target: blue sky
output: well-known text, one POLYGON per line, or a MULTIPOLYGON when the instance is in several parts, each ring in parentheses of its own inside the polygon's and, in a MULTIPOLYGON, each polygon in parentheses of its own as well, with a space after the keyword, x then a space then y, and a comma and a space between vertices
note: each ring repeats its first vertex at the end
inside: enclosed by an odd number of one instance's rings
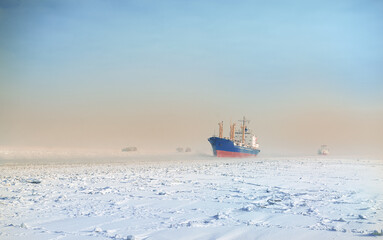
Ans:
MULTIPOLYGON (((52 124, 56 126, 41 135, 40 145, 56 141, 51 135, 60 135, 58 128, 71 129, 82 128, 75 122, 91 122, 100 115, 109 117, 95 124, 95 129, 105 129, 99 132, 100 140, 111 124, 117 125, 126 122, 131 126, 137 124, 136 118, 149 118, 162 123, 164 130, 157 133, 157 137, 173 130, 164 123, 171 120, 207 123, 192 131, 197 133, 194 140, 204 137, 209 125, 216 121, 234 119, 247 115, 258 122, 270 123, 267 127, 257 126, 263 134, 274 128, 275 116, 288 115, 293 121, 308 109, 336 109, 335 113, 349 119, 348 115, 368 113, 373 124, 382 118, 383 104, 383 3, 379 1, 61 1, 55 0, 33 1, 14 1, 2 0, 0 4, 0 82, 4 117, 1 129, 7 132, 0 143, 4 145, 18 143, 18 139, 33 139, 38 133, 29 129, 40 129, 43 133, 46 126, 52 124), (71 119, 71 121, 51 120, 45 117, 53 114, 71 119), (26 135, 16 131, 21 125, 26 135), (32 116, 34 112, 42 117, 32 116)), ((136 132, 124 127, 125 134, 120 134, 116 143, 120 144, 127 135, 136 136, 136 132)), ((68 141, 78 135, 62 137, 68 141)), ((35 144, 32 140, 25 140, 23 144, 35 144)))

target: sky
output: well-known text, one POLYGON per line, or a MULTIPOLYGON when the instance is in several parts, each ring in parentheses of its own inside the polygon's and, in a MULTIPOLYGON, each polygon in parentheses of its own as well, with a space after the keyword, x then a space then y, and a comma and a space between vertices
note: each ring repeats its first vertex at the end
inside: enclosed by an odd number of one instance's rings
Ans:
POLYGON ((229 124, 245 116, 251 120, 249 126, 257 133, 262 154, 315 154, 320 144, 328 144, 333 154, 383 154, 383 2, 378 0, 300 1, 141 1, 9 0, 0 0, 0 147, 54 147, 121 148, 125 146, 136 146, 140 149, 174 149, 179 146, 189 146, 196 150, 211 151, 207 138, 217 131, 219 121, 224 121, 225 136, 229 131, 229 124))

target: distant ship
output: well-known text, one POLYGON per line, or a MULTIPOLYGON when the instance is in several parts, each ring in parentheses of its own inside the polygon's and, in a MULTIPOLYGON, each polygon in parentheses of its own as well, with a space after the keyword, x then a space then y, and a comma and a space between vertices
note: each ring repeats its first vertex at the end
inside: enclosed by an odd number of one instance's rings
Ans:
POLYGON ((208 139, 212 147, 214 156, 221 157, 254 157, 260 152, 259 147, 256 136, 252 132, 246 125, 248 121, 244 116, 243 120, 239 120, 243 123, 239 129, 235 128, 236 123, 230 124, 230 138, 223 138, 223 122, 219 122, 219 137, 213 136, 208 139))
POLYGON ((327 146, 328 145, 321 145, 320 149, 318 150, 318 154, 321 155, 328 155, 329 154, 329 150, 327 146))
POLYGON ((122 149, 122 152, 126 152, 137 151, 137 147, 126 147, 122 149))
POLYGON ((185 150, 181 147, 177 147, 176 150, 178 152, 183 152, 185 150))
POLYGON ((191 152, 191 148, 190 147, 186 147, 185 149, 181 147, 177 147, 176 150, 178 152, 191 152))

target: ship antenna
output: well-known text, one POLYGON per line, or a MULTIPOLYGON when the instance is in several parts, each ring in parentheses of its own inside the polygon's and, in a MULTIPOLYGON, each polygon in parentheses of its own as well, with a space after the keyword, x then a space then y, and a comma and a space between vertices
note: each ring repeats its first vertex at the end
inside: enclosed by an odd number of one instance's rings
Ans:
POLYGON ((244 144, 245 140, 245 120, 246 122, 245 117, 243 117, 242 132, 242 144, 244 144))

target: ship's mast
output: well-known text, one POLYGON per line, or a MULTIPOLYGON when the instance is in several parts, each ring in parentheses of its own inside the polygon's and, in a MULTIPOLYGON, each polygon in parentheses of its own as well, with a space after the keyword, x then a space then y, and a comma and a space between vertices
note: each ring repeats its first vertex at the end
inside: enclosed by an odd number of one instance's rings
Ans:
POLYGON ((219 127, 219 138, 222 138, 223 136, 223 121, 218 123, 219 127))
POLYGON ((241 121, 242 121, 242 139, 241 143, 244 144, 245 140, 245 131, 246 125, 245 127, 246 122, 247 122, 249 121, 244 118, 246 117, 243 117, 243 120, 238 120, 241 121))
POLYGON ((230 140, 234 141, 235 127, 236 124, 234 123, 230 125, 230 140))

